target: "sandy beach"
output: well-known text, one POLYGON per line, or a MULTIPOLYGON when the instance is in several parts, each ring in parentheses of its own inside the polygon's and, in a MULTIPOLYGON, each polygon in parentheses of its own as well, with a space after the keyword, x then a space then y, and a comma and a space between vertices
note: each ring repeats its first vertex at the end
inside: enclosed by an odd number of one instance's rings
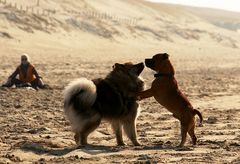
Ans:
MULTIPOLYGON (((183 7, 164 4, 154 4, 142 1, 129 1, 111 0, 107 2, 103 0, 95 1, 75 1, 67 2, 63 0, 49 2, 46 0, 42 0, 40 6, 35 6, 27 1, 10 1, 12 6, 0 2, 0 82, 4 83, 20 62, 20 53, 28 53, 32 61, 45 83, 50 85, 51 89, 35 91, 29 88, 0 88, 0 163, 89 163, 213 163, 240 163, 240 41, 240 33, 236 30, 231 30, 217 26, 183 7), (174 118, 170 112, 157 103, 155 99, 151 98, 140 101, 141 111, 137 121, 137 133, 141 146, 133 146, 124 135, 125 146, 116 146, 115 137, 109 124, 104 121, 89 137, 89 146, 76 148, 70 125, 64 114, 63 107, 63 89, 68 83, 77 78, 85 77, 89 79, 104 77, 110 72, 114 63, 124 63, 130 61, 134 63, 141 62, 159 52, 166 52, 170 54, 170 58, 176 71, 176 78, 180 88, 193 104, 204 115, 203 127, 197 126, 195 131, 198 138, 197 146, 192 146, 189 135, 184 148, 176 148, 180 141, 180 128, 179 121, 174 118), (39 9, 39 13, 32 13, 30 9, 24 12, 19 9, 21 4, 24 11, 26 7, 31 7, 35 10, 39 9), (48 9, 56 13, 40 13, 48 9), (13 7, 16 2, 19 7, 13 7)), ((141 75, 145 81, 147 89, 151 86, 154 72, 146 67, 141 75)))

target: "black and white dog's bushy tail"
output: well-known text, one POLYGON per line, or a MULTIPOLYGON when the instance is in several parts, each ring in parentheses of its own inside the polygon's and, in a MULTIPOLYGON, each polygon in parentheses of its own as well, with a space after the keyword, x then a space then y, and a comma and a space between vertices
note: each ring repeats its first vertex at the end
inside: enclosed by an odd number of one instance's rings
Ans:
POLYGON ((66 110, 72 109, 76 111, 82 111, 87 110, 92 107, 94 103, 96 100, 97 95, 96 90, 96 86, 92 81, 85 78, 81 78, 73 81, 68 84, 64 91, 64 108, 65 112, 69 112, 66 110))

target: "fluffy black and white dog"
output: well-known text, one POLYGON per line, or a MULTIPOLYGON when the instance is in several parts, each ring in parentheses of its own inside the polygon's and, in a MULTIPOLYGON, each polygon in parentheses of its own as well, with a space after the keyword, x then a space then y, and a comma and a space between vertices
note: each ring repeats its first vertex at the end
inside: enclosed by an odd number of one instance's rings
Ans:
POLYGON ((144 90, 144 82, 139 76, 142 71, 143 71, 144 67, 143 63, 134 64, 130 63, 120 64, 116 63, 113 67, 113 69, 105 78, 101 79, 89 80, 84 78, 78 79, 72 82, 65 88, 64 95, 64 107, 65 113, 71 124, 73 132, 75 133, 75 140, 78 145, 83 145, 87 144, 87 139, 88 135, 96 129, 99 125, 102 119, 105 119, 111 123, 113 130, 116 135, 117 143, 119 145, 124 145, 122 137, 122 126, 127 136, 132 142, 135 145, 140 145, 137 139, 136 130, 136 126, 135 122, 138 114, 138 104, 136 101, 137 93, 144 90))

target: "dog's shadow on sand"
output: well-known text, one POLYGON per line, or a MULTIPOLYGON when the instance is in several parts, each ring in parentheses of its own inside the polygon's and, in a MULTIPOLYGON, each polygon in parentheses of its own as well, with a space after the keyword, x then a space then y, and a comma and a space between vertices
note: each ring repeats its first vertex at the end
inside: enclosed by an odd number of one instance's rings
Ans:
POLYGON ((45 143, 31 142, 26 142, 19 145, 21 150, 25 151, 26 152, 31 152, 40 155, 46 154, 50 155, 59 156, 63 156, 70 153, 75 151, 78 152, 84 152, 84 153, 92 155, 104 153, 109 153, 116 152, 120 151, 124 149, 124 147, 109 146, 93 145, 80 146, 78 147, 74 146, 65 148, 57 147, 59 148, 49 146, 49 145, 45 143))
POLYGON ((26 152, 31 152, 35 154, 41 155, 46 154, 58 156, 62 156, 67 154, 77 149, 73 147, 67 148, 58 148, 54 147, 54 148, 44 143, 32 142, 26 142, 21 145, 20 144, 20 149, 26 152))
POLYGON ((32 152, 36 154, 41 155, 45 154, 57 156, 63 156, 75 151, 78 152, 83 152, 90 155, 105 154, 109 153, 120 152, 126 150, 138 151, 155 150, 166 150, 185 151, 191 151, 194 149, 190 148, 177 148, 173 146, 169 145, 157 145, 137 146, 113 146, 93 145, 89 145, 76 147, 76 146, 65 148, 54 148, 44 145, 46 144, 40 143, 29 142, 22 144, 20 147, 21 150, 28 152, 32 152))

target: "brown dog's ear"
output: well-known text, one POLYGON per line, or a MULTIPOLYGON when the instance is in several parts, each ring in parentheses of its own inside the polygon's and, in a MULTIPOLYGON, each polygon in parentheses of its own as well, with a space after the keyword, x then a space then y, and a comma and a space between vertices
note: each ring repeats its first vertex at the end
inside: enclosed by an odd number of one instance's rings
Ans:
POLYGON ((165 53, 164 52, 163 57, 164 59, 168 59, 169 58, 169 54, 165 53))

